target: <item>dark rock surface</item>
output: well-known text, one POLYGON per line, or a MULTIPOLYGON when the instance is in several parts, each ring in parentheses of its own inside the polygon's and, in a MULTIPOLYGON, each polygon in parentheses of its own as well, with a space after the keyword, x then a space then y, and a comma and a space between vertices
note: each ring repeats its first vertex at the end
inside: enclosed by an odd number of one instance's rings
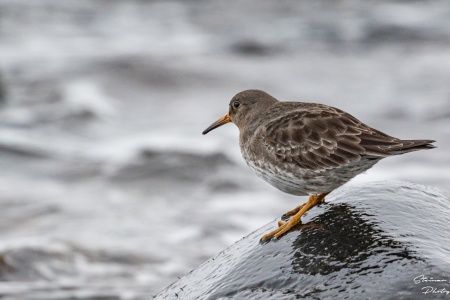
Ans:
POLYGON ((450 201, 448 195, 434 188, 405 182, 379 182, 365 185, 345 187, 329 195, 326 203, 309 211, 304 217, 302 225, 276 241, 261 243, 259 237, 276 226, 276 220, 247 236, 174 283, 154 298, 159 299, 373 299, 442 299, 450 297, 450 253, 450 201), (425 283, 421 276, 438 281, 425 283))

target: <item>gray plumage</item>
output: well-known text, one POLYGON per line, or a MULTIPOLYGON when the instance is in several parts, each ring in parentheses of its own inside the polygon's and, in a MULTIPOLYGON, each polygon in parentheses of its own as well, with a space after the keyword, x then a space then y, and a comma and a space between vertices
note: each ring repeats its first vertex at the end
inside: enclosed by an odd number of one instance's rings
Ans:
POLYGON ((240 132, 240 144, 242 154, 247 163, 255 172, 259 176, 282 191, 296 195, 318 194, 332 191, 355 176, 369 169, 380 160, 386 157, 418 150, 433 148, 433 140, 402 140, 388 135, 368 126, 349 114, 339 109, 321 104, 294 102, 281 102, 264 92, 257 90, 247 90, 237 94, 230 102, 228 115, 232 122, 236 124, 240 132))

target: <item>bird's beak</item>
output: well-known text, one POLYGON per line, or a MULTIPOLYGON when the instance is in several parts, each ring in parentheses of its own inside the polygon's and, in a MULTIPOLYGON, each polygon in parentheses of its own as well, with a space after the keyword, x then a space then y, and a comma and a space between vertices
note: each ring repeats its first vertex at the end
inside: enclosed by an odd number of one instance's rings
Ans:
POLYGON ((212 124, 206 129, 202 132, 203 135, 207 134, 209 132, 214 129, 219 127, 227 123, 231 122, 231 120, 228 113, 227 113, 212 124))

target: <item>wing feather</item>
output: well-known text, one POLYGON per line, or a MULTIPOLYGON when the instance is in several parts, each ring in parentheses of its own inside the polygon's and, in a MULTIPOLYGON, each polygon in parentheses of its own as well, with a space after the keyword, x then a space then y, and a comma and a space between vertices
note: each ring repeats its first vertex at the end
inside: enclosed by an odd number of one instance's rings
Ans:
POLYGON ((398 139, 391 137, 364 124, 349 114, 334 108, 322 105, 320 110, 305 110, 296 111, 273 120, 266 125, 263 140, 265 149, 270 153, 274 154, 278 160, 290 162, 294 162, 302 168, 313 170, 325 168, 336 168, 360 160, 362 156, 368 156, 380 158, 390 155, 388 148, 399 147, 401 143, 398 139))

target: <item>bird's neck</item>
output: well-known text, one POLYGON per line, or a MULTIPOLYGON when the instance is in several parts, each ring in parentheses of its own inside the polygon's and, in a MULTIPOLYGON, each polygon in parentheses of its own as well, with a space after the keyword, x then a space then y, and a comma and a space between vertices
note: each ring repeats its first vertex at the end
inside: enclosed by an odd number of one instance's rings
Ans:
POLYGON ((251 114, 246 118, 241 120, 241 122, 238 127, 239 127, 240 137, 240 142, 241 146, 244 145, 244 142, 249 140, 253 140, 257 134, 257 131, 260 130, 264 123, 267 122, 267 118, 264 116, 269 113, 266 110, 264 113, 256 114, 251 114))

